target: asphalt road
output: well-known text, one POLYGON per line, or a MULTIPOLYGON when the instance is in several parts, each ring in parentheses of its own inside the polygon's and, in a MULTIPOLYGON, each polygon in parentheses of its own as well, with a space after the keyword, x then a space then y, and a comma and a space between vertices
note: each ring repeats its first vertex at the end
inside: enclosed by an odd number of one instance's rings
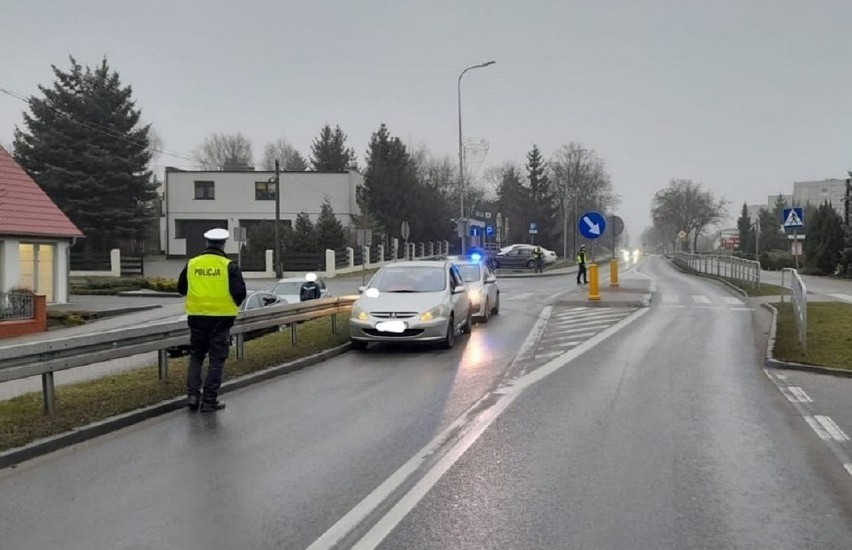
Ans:
POLYGON ((185 548, 321 548, 336 542, 341 547, 376 548, 849 548, 852 537, 852 480, 832 453, 763 372, 753 310, 718 284, 678 273, 661 260, 652 258, 641 267, 656 283, 655 303, 650 309, 583 309, 560 303, 558 292, 577 290, 568 277, 503 281, 502 312, 448 351, 422 347, 382 348, 347 353, 323 364, 228 395, 228 409, 217 415, 174 413, 0 472, 0 529, 3 549, 185 548))

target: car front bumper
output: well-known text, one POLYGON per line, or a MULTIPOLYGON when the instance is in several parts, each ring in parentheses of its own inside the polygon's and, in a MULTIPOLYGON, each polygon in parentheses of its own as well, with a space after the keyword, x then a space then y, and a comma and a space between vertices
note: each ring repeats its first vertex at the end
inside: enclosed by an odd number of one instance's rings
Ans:
POLYGON ((421 321, 415 318, 399 320, 406 323, 406 330, 401 333, 388 332, 380 331, 377 327, 378 323, 390 320, 371 318, 367 320, 361 320, 354 318, 350 318, 350 336, 353 340, 379 342, 424 341, 436 341, 444 339, 446 335, 448 319, 444 317, 439 317, 429 321, 421 321))

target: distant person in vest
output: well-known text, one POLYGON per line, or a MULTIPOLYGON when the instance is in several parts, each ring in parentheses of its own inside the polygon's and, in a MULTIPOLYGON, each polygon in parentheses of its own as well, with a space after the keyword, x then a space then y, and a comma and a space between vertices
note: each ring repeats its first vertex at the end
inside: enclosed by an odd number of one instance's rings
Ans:
POLYGON ((223 250, 226 241, 230 235, 226 229, 211 229, 204 234, 208 247, 199 255, 192 258, 181 272, 178 281, 178 292, 186 297, 185 309, 188 319, 191 349, 187 375, 187 407, 204 412, 214 412, 225 408, 225 404, 217 399, 226 360, 229 354, 230 331, 240 306, 247 294, 245 283, 240 268, 226 256, 223 250), (209 364, 202 391, 202 364, 209 354, 209 364))
POLYGON ((577 285, 588 283, 587 277, 586 258, 586 254, 585 245, 581 245, 578 253, 576 257, 576 262, 578 266, 577 279, 577 285), (582 277, 582 283, 580 282, 582 277))

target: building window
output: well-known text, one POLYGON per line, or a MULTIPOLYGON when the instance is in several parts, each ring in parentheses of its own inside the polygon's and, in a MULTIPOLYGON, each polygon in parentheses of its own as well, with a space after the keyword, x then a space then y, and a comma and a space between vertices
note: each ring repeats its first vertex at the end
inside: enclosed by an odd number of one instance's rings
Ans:
POLYGON ((194 181, 195 189, 195 200, 215 200, 215 185, 213 181, 194 181))
POLYGON ((275 183, 266 181, 255 182, 255 200, 275 200, 275 183))
POLYGON ((186 220, 180 219, 175 219, 175 231, 174 238, 179 239, 185 239, 186 230, 186 220))

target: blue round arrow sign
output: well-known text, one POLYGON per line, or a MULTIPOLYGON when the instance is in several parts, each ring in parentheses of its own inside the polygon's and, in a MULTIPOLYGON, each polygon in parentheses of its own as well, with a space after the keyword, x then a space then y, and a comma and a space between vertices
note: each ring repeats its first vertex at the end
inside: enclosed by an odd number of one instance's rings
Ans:
POLYGON ((603 235, 606 227, 606 220, 604 216, 598 212, 594 211, 590 211, 582 214, 578 222, 578 227, 581 234, 588 239, 597 239, 603 235))

